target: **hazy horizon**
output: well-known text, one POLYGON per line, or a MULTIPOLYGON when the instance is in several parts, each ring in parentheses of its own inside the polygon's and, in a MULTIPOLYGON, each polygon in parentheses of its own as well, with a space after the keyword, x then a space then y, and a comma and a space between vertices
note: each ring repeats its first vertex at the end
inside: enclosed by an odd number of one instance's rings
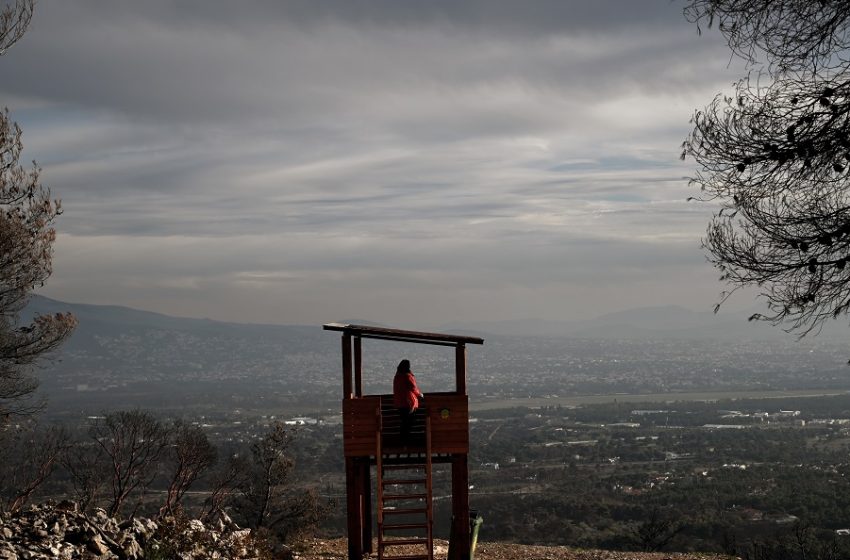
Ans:
MULTIPOLYGON (((185 328, 191 328, 194 321, 210 321, 224 325, 320 328, 322 324, 332 323, 378 325, 386 327, 441 332, 476 332, 485 336, 506 337, 568 337, 613 338, 639 336, 662 340, 666 337, 701 340, 743 339, 784 341, 793 346, 798 345, 805 351, 812 344, 842 340, 847 327, 837 321, 827 323, 822 333, 801 338, 763 322, 751 322, 746 319, 754 310, 722 308, 719 313, 691 308, 674 304, 628 308, 580 319, 568 318, 543 319, 536 317, 522 317, 504 320, 483 320, 474 318, 433 324, 389 323, 375 320, 369 317, 340 317, 321 323, 303 323, 228 321, 202 316, 181 315, 115 304, 94 304, 83 302, 63 301, 38 295, 28 309, 28 313, 53 313, 61 311, 82 312, 81 321, 86 322, 89 315, 98 323, 118 320, 122 325, 133 326, 149 325, 145 315, 137 316, 134 312, 159 314, 167 320, 186 321, 185 328), (122 310, 130 311, 130 315, 124 315, 122 310)), ((169 328, 175 324, 168 322, 169 328)))

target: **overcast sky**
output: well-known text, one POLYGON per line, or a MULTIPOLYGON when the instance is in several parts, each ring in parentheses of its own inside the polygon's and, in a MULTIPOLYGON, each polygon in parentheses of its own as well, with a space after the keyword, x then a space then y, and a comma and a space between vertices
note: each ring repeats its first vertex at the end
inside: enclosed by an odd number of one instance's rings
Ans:
POLYGON ((710 310, 722 287, 699 246, 712 207, 687 201, 693 162, 677 159, 692 114, 742 74, 717 33, 698 31, 681 16, 682 3, 669 0, 472 0, 134 1, 40 0, 28 35, 0 60, 0 100, 24 129, 25 156, 43 166, 43 181, 63 202, 53 275, 41 293, 67 301, 130 306, 172 314, 238 321, 315 324, 342 319, 368 319, 402 327, 422 328, 455 321, 527 318, 578 319, 634 306, 676 304, 699 310, 710 310))

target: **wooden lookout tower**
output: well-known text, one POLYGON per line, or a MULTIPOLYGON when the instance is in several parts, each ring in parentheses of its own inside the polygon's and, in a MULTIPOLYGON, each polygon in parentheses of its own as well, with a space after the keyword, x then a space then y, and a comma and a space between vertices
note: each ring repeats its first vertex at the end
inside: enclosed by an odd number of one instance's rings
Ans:
MULTIPOLYGON (((451 465, 452 515, 449 560, 469 560, 471 543, 468 486, 469 413, 466 379, 466 344, 484 344, 481 338, 333 323, 324 325, 324 329, 342 332, 343 399, 342 404, 344 451, 346 470, 348 550, 349 560, 361 560, 364 554, 373 552, 373 501, 371 468, 375 466, 375 494, 378 559, 433 560, 432 464, 447 463, 451 465), (403 442, 400 437, 400 419, 391 394, 363 395, 361 339, 374 339, 455 347, 455 386, 453 391, 425 393, 424 403, 416 415, 410 436, 403 442)), ((386 386, 391 387, 392 379, 388 377, 386 386)))

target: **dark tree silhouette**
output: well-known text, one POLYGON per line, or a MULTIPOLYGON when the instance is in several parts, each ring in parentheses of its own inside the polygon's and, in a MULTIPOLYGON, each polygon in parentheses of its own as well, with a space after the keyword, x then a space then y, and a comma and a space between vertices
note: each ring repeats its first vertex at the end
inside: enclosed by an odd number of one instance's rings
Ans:
POLYGON ((767 302, 768 312, 751 317, 774 322, 803 335, 822 326, 824 321, 850 312, 850 153, 850 4, 843 0, 690 0, 684 14, 699 25, 717 25, 732 50, 750 63, 751 75, 738 83, 733 95, 716 97, 712 103, 693 117, 694 129, 683 145, 682 157, 693 157, 699 167, 691 182, 702 190, 697 199, 715 202, 721 207, 710 222, 704 242, 709 258, 732 289, 721 295, 721 304, 740 287, 756 287, 767 302))
POLYGON ((0 508, 14 513, 21 509, 47 480, 55 470, 64 451, 69 447, 70 437, 64 429, 55 426, 43 427, 26 424, 17 426, 10 426, 0 430, 0 448, 5 456, 14 460, 0 460, 0 508))
POLYGON ((635 529, 634 539, 643 551, 652 552, 656 552, 661 550, 671 542, 678 534, 684 530, 684 525, 669 512, 663 513, 657 508, 652 508, 645 519, 635 529))
MULTIPOLYGON (((41 185, 38 166, 27 170, 19 164, 22 149, 21 130, 9 117, 8 111, 0 111, 0 418, 36 412, 41 406, 31 398, 39 383, 30 371, 37 360, 64 340, 77 324, 71 314, 37 316, 30 325, 20 324, 20 314, 34 288, 42 285, 51 274, 52 249, 55 233, 52 225, 61 208, 59 201, 50 199, 50 191, 41 185)), ((17 0, 14 5, 6 5, 0 12, 0 55, 23 36, 30 21, 33 7, 32 0, 17 0)))
POLYGON ((217 457, 216 448, 209 441, 206 435, 200 427, 178 421, 171 429, 171 439, 166 459, 169 477, 169 482, 166 494, 166 500, 160 511, 161 515, 167 513, 173 515, 177 507, 185 494, 202 474, 213 465, 217 457))
POLYGON ((106 462, 102 460, 100 445, 93 441, 78 441, 71 444, 60 459, 62 466, 68 473, 73 490, 73 496, 82 511, 86 512, 95 507, 98 503, 100 495, 110 477, 110 473, 106 462))
POLYGON ((279 422, 274 422, 263 437, 251 444, 249 461, 242 464, 246 469, 236 483, 233 502, 234 510, 250 528, 265 530, 269 535, 282 542, 286 542, 315 526, 326 513, 327 505, 322 503, 314 490, 294 490, 290 477, 295 464, 291 455, 295 433, 279 422))
POLYGON ((34 6, 34 0, 15 0, 14 4, 7 4, 0 12, 0 55, 4 54, 6 50, 20 39, 24 34, 28 27, 32 17, 34 6))
POLYGON ((111 412, 90 427, 89 435, 99 448, 101 461, 105 461, 111 492, 111 499, 107 512, 113 516, 117 515, 130 495, 147 487, 156 475, 162 458, 170 440, 167 428, 158 420, 148 412, 136 410, 111 412))
POLYGON ((199 517, 203 520, 208 520, 225 511, 228 504, 232 501, 240 486, 242 486, 245 474, 249 469, 248 461, 243 457, 230 455, 225 461, 219 461, 218 467, 211 475, 209 495, 204 504, 199 517))
POLYGON ((287 485, 294 463, 290 453, 294 435, 281 423, 275 423, 264 437, 251 444, 251 459, 249 463, 249 472, 246 472, 238 488, 238 499, 235 504, 236 509, 246 520, 251 528, 267 527, 271 525, 279 503, 284 500, 285 493, 291 489, 287 485))

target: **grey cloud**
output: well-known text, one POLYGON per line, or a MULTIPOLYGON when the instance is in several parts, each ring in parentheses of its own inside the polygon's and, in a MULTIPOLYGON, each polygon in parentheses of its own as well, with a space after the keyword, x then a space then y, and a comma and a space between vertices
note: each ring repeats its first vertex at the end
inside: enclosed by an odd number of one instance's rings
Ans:
MULTIPOLYGON (((148 119, 279 124, 286 127, 335 126, 341 118, 353 126, 392 117, 392 104, 403 114, 397 129, 419 113, 418 107, 440 100, 439 111, 446 117, 475 119, 475 107, 462 102, 452 111, 452 97, 458 93, 483 95, 509 87, 553 90, 545 98, 568 93, 578 101, 613 95, 637 85, 659 89, 712 78, 713 72, 692 72, 693 65, 679 63, 718 45, 691 36, 674 6, 665 2, 542 3, 536 8, 518 4, 402 2, 394 9, 366 2, 352 8, 346 1, 329 5, 313 2, 291 6, 286 3, 205 3, 188 11, 182 3, 122 3, 108 10, 84 1, 46 5, 30 34, 3 63, 16 78, 0 87, 11 94, 26 95, 148 119), (427 13, 445 13, 448 18, 454 12, 484 14, 472 33, 438 25, 427 13), (537 31, 519 37, 503 34, 496 22, 523 22, 537 31), (303 28, 309 5, 323 24, 316 29, 303 28), (539 32, 542 20, 552 26, 553 38, 539 32), (413 30, 398 30, 392 26, 407 21, 417 24, 413 30), (629 25, 624 31, 611 26, 620 15, 629 25), (657 32, 678 22, 677 32, 657 32), (374 13, 363 20, 348 13, 374 13), (644 78, 657 75, 657 84, 644 78), (605 23, 598 32, 592 26, 605 23)), ((493 107, 503 112, 486 114, 472 130, 502 119, 524 126, 533 106, 528 104, 519 112, 516 107, 493 107)), ((460 15, 453 23, 465 25, 460 15)))
POLYGON ((681 6, 668 0, 645 0, 638 2, 631 0, 531 0, 520 3, 509 0, 430 0, 426 2, 399 2, 395 0, 325 0, 318 2, 311 0, 258 0, 236 3, 219 0, 150 0, 142 4, 129 0, 113 0, 110 11, 103 9, 102 3, 92 0, 78 0, 67 8, 68 16, 78 12, 107 21, 124 19, 127 14, 163 24, 180 25, 211 25, 229 27, 253 23, 286 20, 298 25, 322 25, 332 21, 361 26, 401 26, 446 25, 489 28, 536 34, 552 31, 608 28, 640 22, 667 21, 679 16, 681 6))
POLYGON ((64 201, 52 296, 106 303, 121 303, 186 314, 290 322, 358 316, 380 320, 403 310, 443 323, 456 314, 522 315, 559 314, 562 305, 613 306, 658 293, 683 294, 673 277, 693 279, 704 258, 696 246, 710 208, 685 204, 688 167, 675 160, 692 109, 732 79, 725 49, 714 39, 700 38, 669 1, 633 2, 358 1, 147 2, 71 0, 40 4, 31 33, 1 63, 5 77, 0 94, 19 101, 28 154, 44 165, 44 179, 64 201))

